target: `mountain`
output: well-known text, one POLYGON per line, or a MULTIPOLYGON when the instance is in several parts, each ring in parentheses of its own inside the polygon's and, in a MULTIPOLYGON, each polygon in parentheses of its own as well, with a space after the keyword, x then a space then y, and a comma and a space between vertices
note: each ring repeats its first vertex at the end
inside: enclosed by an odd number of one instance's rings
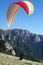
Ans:
POLYGON ((11 51, 13 48, 13 50, 16 54, 16 56, 20 56, 20 54, 23 50, 23 53, 25 50, 26 55, 26 59, 38 61, 42 61, 43 59, 43 35, 39 35, 28 32, 30 31, 20 29, 6 30, 1 30, 0 28, 0 40, 5 40, 7 43, 4 44, 6 48, 10 49, 8 48, 11 47, 11 51), (7 45, 7 46, 6 47, 6 45, 7 45))

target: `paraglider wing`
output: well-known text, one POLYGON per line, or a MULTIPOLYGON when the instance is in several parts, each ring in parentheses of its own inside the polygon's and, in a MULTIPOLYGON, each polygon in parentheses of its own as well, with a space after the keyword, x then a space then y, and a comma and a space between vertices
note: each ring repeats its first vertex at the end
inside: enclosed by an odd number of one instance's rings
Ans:
POLYGON ((13 4, 9 7, 7 14, 8 26, 9 28, 11 26, 14 21, 15 18, 18 11, 19 11, 20 7, 20 6, 13 4))
POLYGON ((34 7, 32 3, 28 1, 21 1, 23 2, 18 2, 14 3, 8 8, 7 17, 8 22, 8 26, 11 26, 14 21, 14 20, 16 16, 16 15, 21 7, 25 10, 27 14, 31 15, 33 13, 34 9, 34 7))

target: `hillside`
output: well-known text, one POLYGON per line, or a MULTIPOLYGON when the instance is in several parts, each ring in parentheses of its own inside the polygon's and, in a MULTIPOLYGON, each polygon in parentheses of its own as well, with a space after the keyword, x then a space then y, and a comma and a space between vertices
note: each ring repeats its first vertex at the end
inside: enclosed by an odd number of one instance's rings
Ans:
POLYGON ((0 51, 5 53, 12 54, 13 53, 15 55, 16 53, 16 56, 19 56, 22 51, 25 51, 26 55, 26 59, 34 61, 42 61, 43 59, 43 35, 39 35, 28 32, 30 31, 20 29, 6 30, 1 30, 0 28, 0 41, 1 39, 0 44, 0 51), (4 43, 5 47, 4 45, 4 48, 7 48, 9 50, 10 48, 10 51, 6 52, 6 50, 3 50, 3 43, 4 43), (4 42, 1 42, 4 41, 5 39, 5 44, 4 42), (13 52, 11 53, 9 52, 13 52))
POLYGON ((43 63, 36 62, 28 61, 30 60, 26 60, 22 59, 24 60, 19 60, 19 57, 12 56, 5 54, 0 53, 0 65, 43 65, 43 63))

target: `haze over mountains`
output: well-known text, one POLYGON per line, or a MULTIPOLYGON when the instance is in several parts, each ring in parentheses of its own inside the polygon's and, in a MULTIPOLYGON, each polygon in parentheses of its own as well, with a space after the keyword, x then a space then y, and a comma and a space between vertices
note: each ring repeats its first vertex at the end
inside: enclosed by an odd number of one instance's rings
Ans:
POLYGON ((8 43, 5 43, 8 45, 6 46, 5 44, 5 47, 8 48, 7 46, 9 46, 9 48, 13 49, 14 52, 15 50, 15 53, 18 57, 22 51, 25 51, 26 53, 26 58, 32 60, 36 60, 40 61, 43 60, 43 35, 39 35, 28 32, 30 31, 19 29, 7 30, 5 31, 0 29, 0 40, 4 40, 8 43), (11 47, 12 45, 12 48, 11 47))

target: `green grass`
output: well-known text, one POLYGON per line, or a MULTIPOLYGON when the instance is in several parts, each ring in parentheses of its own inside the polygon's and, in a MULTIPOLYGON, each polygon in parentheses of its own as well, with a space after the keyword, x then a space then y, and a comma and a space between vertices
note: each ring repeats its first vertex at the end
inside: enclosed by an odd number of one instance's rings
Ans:
POLYGON ((19 57, 11 56, 6 54, 0 53, 0 65, 43 65, 42 63, 35 62, 23 59, 24 60, 19 60, 19 57))

